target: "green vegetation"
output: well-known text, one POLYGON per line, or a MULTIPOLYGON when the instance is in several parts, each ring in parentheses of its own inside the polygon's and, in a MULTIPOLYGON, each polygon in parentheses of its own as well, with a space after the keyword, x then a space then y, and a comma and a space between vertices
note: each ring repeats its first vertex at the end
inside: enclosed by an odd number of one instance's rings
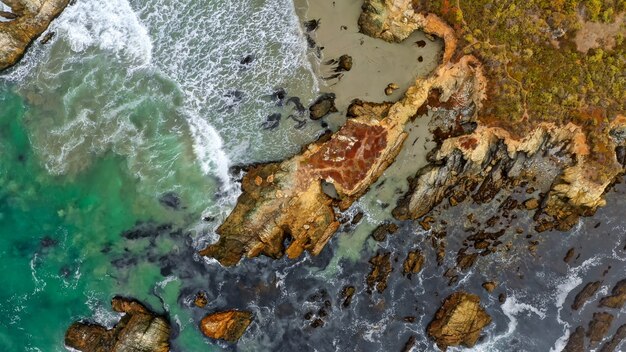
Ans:
POLYGON ((421 1, 420 10, 436 13, 444 18, 458 30, 460 39, 460 50, 465 54, 474 54, 483 61, 490 80, 489 97, 481 118, 517 122, 526 114, 534 120, 563 121, 581 118, 580 111, 587 111, 591 108, 601 111, 601 118, 584 117, 585 125, 596 125, 626 111, 626 44, 623 38, 625 30, 624 24, 611 42, 585 53, 578 51, 574 38, 585 21, 613 23, 626 9, 626 0, 535 0, 513 1, 491 0, 439 0, 435 1, 421 1))

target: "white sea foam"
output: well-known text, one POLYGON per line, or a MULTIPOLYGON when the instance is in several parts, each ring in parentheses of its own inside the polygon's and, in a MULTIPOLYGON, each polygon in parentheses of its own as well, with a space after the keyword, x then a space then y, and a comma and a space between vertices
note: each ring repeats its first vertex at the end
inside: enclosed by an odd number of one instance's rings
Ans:
POLYGON ((135 63, 145 65, 151 63, 152 53, 152 42, 146 28, 140 21, 128 2, 124 0, 109 0, 105 1, 93 0, 82 0, 67 8, 59 19, 52 25, 55 31, 69 41, 72 49, 77 52, 83 52, 89 48, 96 47, 104 51, 115 53, 119 57, 130 59, 135 63))

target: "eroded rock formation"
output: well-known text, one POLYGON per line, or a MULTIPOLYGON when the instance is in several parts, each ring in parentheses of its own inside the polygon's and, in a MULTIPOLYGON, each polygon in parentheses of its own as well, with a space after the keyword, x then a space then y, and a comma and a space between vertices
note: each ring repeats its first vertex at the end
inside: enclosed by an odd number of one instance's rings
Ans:
POLYGON ((243 311, 231 310, 227 311, 210 314, 203 318, 200 324, 201 331, 207 336, 214 339, 220 339, 231 342, 236 342, 245 332, 252 321, 252 313, 243 311))
POLYGON ((114 297, 111 303, 114 311, 126 314, 121 319, 112 329, 108 330, 104 326, 86 322, 77 322, 71 325, 66 333, 65 340, 66 346, 85 352, 169 352, 170 326, 166 319, 153 313, 137 301, 120 297, 114 297))
POLYGON ((484 327, 491 323, 491 318, 480 305, 480 300, 478 296, 462 292, 456 292, 445 299, 441 307, 437 312, 434 319, 429 325, 427 329, 428 334, 436 341, 437 345, 440 349, 445 350, 450 346, 465 345, 463 346, 471 347, 475 345, 484 327))
POLYGON ((71 0, 4 0, 2 1, 12 9, 11 13, 14 18, 5 22, 0 22, 0 70, 5 69, 15 64, 23 55, 28 46, 47 29, 50 23, 55 17, 59 15, 71 0))

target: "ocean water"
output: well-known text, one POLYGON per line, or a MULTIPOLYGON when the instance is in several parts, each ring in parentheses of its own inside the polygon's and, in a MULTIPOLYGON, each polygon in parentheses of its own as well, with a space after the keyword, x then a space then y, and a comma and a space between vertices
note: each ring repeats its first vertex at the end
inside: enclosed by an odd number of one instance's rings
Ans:
MULTIPOLYGON (((602 278, 603 286, 596 298, 607 293, 624 275, 626 186, 620 184, 608 194, 608 206, 567 233, 534 235, 542 241, 534 255, 525 250, 525 239, 506 238, 517 244, 516 251, 483 257, 452 286, 442 277, 463 242, 461 218, 465 212, 488 213, 488 208, 456 207, 447 214, 450 225, 445 266, 437 267, 427 232, 412 222, 403 222, 399 231, 380 244, 368 238, 370 230, 389 218, 390 206, 406 188, 407 169, 424 162, 426 121, 419 118, 398 161, 347 214, 366 211, 362 224, 340 230, 318 257, 304 256, 296 261, 255 258, 230 269, 196 256, 196 250, 215 239, 214 229, 233 207, 238 193, 237 177, 229 173, 230 166, 285 158, 319 135, 324 129, 319 122, 308 121, 302 129, 286 116, 296 113, 291 106, 281 106, 270 96, 280 88, 307 104, 325 88, 315 75, 316 62, 301 29, 291 0, 198 1, 79 0, 53 23, 54 40, 46 46, 34 44, 21 64, 0 75, 0 264, 5 289, 0 290, 0 351, 64 351, 63 334, 72 321, 86 319, 110 326, 119 318, 108 306, 113 295, 133 296, 169 317, 173 327, 174 351, 399 351, 411 334, 417 337, 416 351, 437 351, 424 332, 444 296, 461 289, 478 294, 494 321, 473 351, 560 351, 571 329, 586 324, 597 307, 595 300, 576 313, 568 307, 584 283, 602 278), (236 346, 203 338, 196 325, 207 312, 233 308, 253 311, 255 320, 236 346), (393 251, 389 288, 382 294, 367 292, 368 259, 377 252, 393 251), (419 247, 427 257, 423 272, 408 279, 399 273, 407 251, 419 247), (357 291, 350 307, 341 307, 341 289, 346 285, 354 285, 357 291), (197 291, 205 291, 210 304, 203 310, 191 303, 197 291), (283 116, 277 129, 264 130, 263 123, 274 112, 283 116), (496 294, 488 294, 479 285, 488 279, 500 282, 496 294), (581 255, 568 265, 561 259, 572 246, 581 255), (176 210, 160 201, 165 194, 181 201, 176 210), (509 299, 501 306, 497 293, 506 293, 509 299), (317 317, 324 322, 320 328, 310 325, 317 317), (406 316, 415 317, 415 323, 407 323, 406 316)), ((624 313, 611 311, 616 317, 610 332, 626 321, 624 313)), ((519 225, 531 232, 528 215, 519 214, 519 225)))

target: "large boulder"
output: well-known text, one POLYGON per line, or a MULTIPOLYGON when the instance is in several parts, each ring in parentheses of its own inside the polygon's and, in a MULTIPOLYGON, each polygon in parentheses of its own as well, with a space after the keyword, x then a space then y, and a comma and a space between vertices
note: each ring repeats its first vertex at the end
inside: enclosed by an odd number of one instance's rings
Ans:
POLYGON ((236 342, 245 332, 252 321, 253 316, 251 312, 232 310, 231 310, 210 314, 203 318, 200 324, 200 329, 207 337, 224 340, 231 342, 236 342))
POLYGON ((75 322, 68 329, 65 336, 65 345, 82 352, 169 352, 170 327, 166 318, 149 311, 144 305, 134 300, 115 296, 112 301, 113 310, 125 314, 115 326, 109 330, 102 326, 87 322, 75 322))
POLYGON ((50 23, 55 17, 59 15, 68 4, 70 0, 4 0, 2 1, 12 9, 11 13, 6 13, 1 16, 12 20, 0 22, 0 71, 13 65, 23 56, 26 49, 29 45, 47 29, 50 23))
POLYGON ((436 341, 437 345, 440 349, 445 351, 448 346, 455 346, 462 345, 470 347, 475 345, 484 327, 491 323, 491 318, 480 305, 480 300, 478 296, 462 292, 456 292, 446 298, 427 329, 428 335, 436 341))

